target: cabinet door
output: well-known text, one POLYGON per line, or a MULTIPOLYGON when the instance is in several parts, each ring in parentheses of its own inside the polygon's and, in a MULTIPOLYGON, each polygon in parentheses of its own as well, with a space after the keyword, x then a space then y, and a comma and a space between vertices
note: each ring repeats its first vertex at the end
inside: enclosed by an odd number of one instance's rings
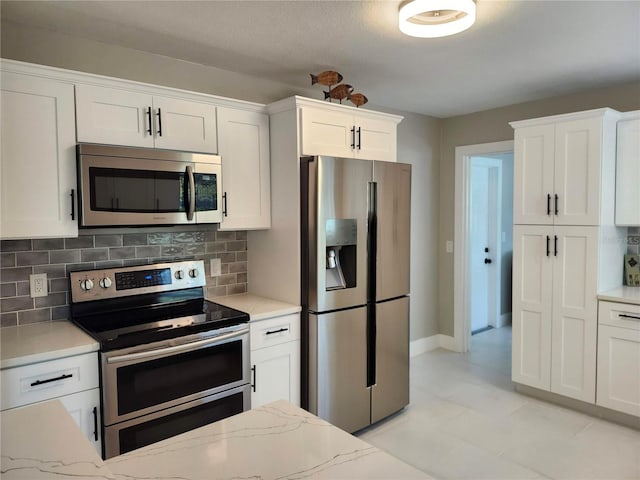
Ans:
POLYGON ((617 225, 640 225, 640 118, 617 122, 616 187, 616 200, 615 221, 617 225))
POLYGON ((551 252, 553 227, 515 225, 513 237, 513 287, 512 338, 512 380, 516 382, 549 391, 551 383, 551 326, 553 257, 551 252))
POLYGON ((640 417, 640 329, 630 329, 614 327, 600 324, 598 332, 597 404, 612 409, 640 417))
POLYGON ((284 399, 295 405, 299 406, 300 402, 300 341, 293 341, 270 347, 255 350, 251 352, 251 359, 254 371, 253 383, 254 387, 251 397, 251 404, 253 408, 278 400, 284 399))
POLYGON ((539 224, 548 225, 553 224, 554 168, 554 147, 555 129, 553 125, 525 127, 516 129, 514 137, 515 142, 514 147, 514 224, 539 224))
POLYGON ((155 119, 155 144, 156 148, 208 153, 217 153, 216 107, 212 105, 171 98, 154 96, 153 101, 155 119))
POLYGON ((78 84, 76 90, 77 137, 79 142, 97 143, 145 147, 154 147, 152 108, 153 102, 152 96, 147 94, 111 88, 93 86, 78 84))
POLYGON ((100 388, 93 389, 57 398, 64 406, 84 434, 100 455, 102 454, 101 448, 102 440, 100 410, 100 388))
POLYGON ((0 229, 2 238, 77 237, 77 221, 70 216, 75 207, 71 191, 76 189, 74 91, 73 85, 46 79, 10 73, 2 73, 1 109, 2 113, 1 132, 0 182, 1 186, 0 229))
POLYGON ((219 153, 222 159, 222 185, 225 196, 223 218, 219 230, 258 229, 270 228, 271 223, 270 196, 269 124, 268 116, 260 113, 218 107, 218 117, 219 153))
POLYGON ((351 158, 355 157, 356 131, 352 115, 306 107, 301 109, 301 151, 303 155, 322 155, 351 158))
POLYGON ((555 218, 555 225, 599 225, 602 142, 602 120, 598 118, 592 118, 559 123, 556 127, 555 172, 554 179, 555 192, 558 196, 557 207, 554 200, 554 210, 558 209, 558 214, 555 218))
POLYGON ((595 403, 595 387, 597 332, 597 289, 598 227, 564 227, 556 226, 554 230, 554 245, 557 237, 557 254, 554 246, 552 333, 552 350, 551 391, 563 395, 591 403, 595 403))
POLYGON ((377 160, 395 162, 397 155, 397 124, 393 122, 356 116, 354 120, 356 131, 356 157, 369 160, 377 160))

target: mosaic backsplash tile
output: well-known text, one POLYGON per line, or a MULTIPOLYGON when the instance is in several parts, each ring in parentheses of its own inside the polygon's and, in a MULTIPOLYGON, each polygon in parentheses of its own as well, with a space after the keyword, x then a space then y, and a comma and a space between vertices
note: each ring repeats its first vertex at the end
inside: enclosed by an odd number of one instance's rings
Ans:
POLYGON ((143 233, 82 234, 77 238, 13 240, 0 241, 0 325, 5 326, 68 319, 70 297, 68 281, 68 273, 76 270, 145 264, 186 259, 204 260, 207 285, 206 289, 209 296, 221 296, 247 292, 247 234, 243 231, 218 231, 216 226, 207 226, 195 231, 170 231, 143 233), (30 298, 29 277, 31 273, 47 273, 49 294, 45 297, 30 298), (221 258, 221 276, 209 277, 209 262, 211 258, 221 258))

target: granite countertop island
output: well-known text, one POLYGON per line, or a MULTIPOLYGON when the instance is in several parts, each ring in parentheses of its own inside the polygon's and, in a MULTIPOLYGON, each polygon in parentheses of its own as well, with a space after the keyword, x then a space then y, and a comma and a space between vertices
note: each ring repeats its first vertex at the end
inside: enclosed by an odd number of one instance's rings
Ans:
POLYGON ((240 414, 105 461, 100 459, 59 402, 53 401, 0 413, 2 433, 0 472, 3 480, 21 479, 70 478, 127 480, 136 479, 171 480, 258 479, 427 479, 431 477, 286 401, 278 401, 240 414))

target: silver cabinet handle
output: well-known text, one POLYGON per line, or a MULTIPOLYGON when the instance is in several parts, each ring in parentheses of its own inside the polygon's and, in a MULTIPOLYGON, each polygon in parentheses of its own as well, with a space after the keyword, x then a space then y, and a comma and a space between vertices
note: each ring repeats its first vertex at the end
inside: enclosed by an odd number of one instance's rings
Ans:
POLYGON ((196 206, 196 200, 195 183, 192 166, 186 166, 186 174, 188 178, 189 186, 189 204, 187 212, 187 218, 189 221, 193 220, 194 215, 196 206))
POLYGON ((173 354, 197 349, 213 345, 220 342, 247 334, 249 331, 248 327, 240 330, 193 342, 185 344, 152 350, 143 351, 124 355, 111 357, 107 359, 107 364, 127 362, 127 361, 160 356, 165 356, 169 354, 173 354))

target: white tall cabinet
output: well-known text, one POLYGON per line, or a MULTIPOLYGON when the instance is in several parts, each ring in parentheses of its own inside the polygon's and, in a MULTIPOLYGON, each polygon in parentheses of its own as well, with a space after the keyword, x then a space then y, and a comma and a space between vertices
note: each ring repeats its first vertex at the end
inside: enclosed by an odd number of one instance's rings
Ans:
POLYGON ((511 123, 515 130, 514 183, 513 319, 512 378, 514 382, 591 403, 595 403, 597 335, 597 292, 618 286, 622 275, 622 256, 624 232, 614 227, 615 175, 615 132, 618 113, 608 108, 590 111, 511 123))
POLYGON ((73 84, 52 79, 13 72, 3 64, 1 83, 1 133, 0 176, 1 192, 0 235, 3 239, 77 236, 78 228, 74 215, 76 182, 75 165, 75 135, 74 88, 73 84))
POLYGON ((616 224, 628 226, 640 226, 640 111, 625 112, 620 119, 617 126, 617 168, 616 173, 617 177, 616 186, 616 224))

